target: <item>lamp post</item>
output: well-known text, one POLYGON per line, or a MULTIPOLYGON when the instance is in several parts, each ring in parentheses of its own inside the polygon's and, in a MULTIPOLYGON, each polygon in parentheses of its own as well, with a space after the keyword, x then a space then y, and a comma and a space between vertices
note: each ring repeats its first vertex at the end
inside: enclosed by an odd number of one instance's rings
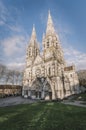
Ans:
POLYGON ((62 80, 63 86, 64 96, 66 94, 65 85, 64 79, 65 79, 63 71, 63 69, 61 70, 62 74, 62 80))

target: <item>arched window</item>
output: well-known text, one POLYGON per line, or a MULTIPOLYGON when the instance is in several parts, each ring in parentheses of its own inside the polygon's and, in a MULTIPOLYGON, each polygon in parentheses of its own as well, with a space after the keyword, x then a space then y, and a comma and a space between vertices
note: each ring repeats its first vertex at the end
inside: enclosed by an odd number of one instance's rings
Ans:
POLYGON ((47 48, 49 48, 49 39, 47 42, 47 48))
POLYGON ((58 44, 56 41, 56 46, 57 48, 58 44))
POLYGON ((31 49, 29 49, 29 56, 31 56, 31 49))
POLYGON ((44 43, 44 47, 45 49, 45 45, 44 43))

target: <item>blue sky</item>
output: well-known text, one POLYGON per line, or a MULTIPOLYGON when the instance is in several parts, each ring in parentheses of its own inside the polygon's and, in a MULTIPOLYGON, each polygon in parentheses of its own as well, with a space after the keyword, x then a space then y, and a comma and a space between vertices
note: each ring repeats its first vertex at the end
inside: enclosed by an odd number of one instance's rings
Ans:
POLYGON ((32 27, 34 23, 35 24, 37 35, 38 41, 40 42, 40 46, 41 48, 42 40, 42 35, 44 31, 45 33, 46 27, 48 14, 48 10, 52 11, 51 12, 52 18, 54 23, 55 29, 59 36, 64 52, 65 58, 69 66, 71 64, 76 64, 77 69, 86 69, 86 0, 0 0, 0 62, 4 63, 10 67, 21 67, 24 65, 25 61, 26 47, 28 43, 32 31, 32 27))

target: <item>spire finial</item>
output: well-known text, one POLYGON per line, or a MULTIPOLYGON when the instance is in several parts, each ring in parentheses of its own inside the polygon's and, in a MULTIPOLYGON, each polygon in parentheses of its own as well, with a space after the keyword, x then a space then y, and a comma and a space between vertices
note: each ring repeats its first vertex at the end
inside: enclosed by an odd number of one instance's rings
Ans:
POLYGON ((48 12, 48 19, 51 19, 52 21, 50 10, 48 12))
POLYGON ((50 11, 49 9, 48 15, 47 28, 46 32, 47 34, 50 33, 54 33, 55 32, 52 19, 50 12, 50 11))
POLYGON ((35 25, 33 24, 32 36, 33 37, 34 37, 35 39, 36 35, 35 25))
POLYGON ((33 24, 33 27, 32 34, 35 33, 36 33, 35 28, 35 24, 33 24))
POLYGON ((43 35, 42 39, 44 39, 45 35, 43 31, 43 35))
POLYGON ((30 41, 37 39, 36 38, 36 34, 35 25, 33 24, 32 34, 31 37, 30 41))

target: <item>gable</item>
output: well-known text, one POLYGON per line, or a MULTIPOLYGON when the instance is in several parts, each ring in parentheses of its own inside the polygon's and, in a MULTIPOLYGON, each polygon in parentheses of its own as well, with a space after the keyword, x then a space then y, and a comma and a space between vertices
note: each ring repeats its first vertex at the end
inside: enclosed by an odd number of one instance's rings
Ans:
POLYGON ((36 60, 35 58, 34 64, 39 64, 43 62, 43 60, 41 56, 39 55, 37 55, 36 60))

